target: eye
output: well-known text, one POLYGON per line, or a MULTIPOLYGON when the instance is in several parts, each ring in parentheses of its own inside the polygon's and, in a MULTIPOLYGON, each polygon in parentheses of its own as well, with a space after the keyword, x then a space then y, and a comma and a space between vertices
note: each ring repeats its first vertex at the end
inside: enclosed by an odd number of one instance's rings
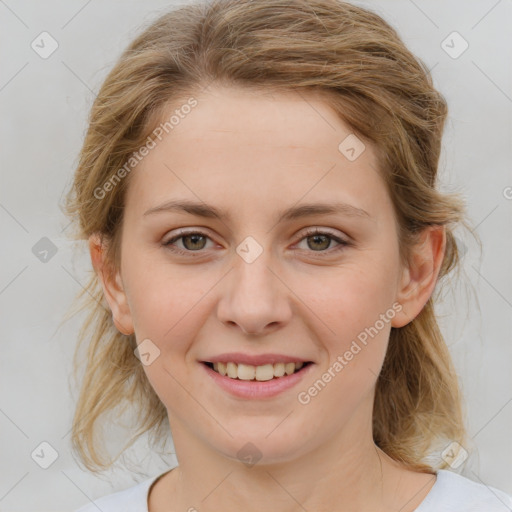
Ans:
MULTIPOLYGON (((194 256, 194 253, 200 253, 206 246, 207 240, 211 240, 209 236, 203 232, 195 230, 196 231, 181 231, 175 236, 164 242, 163 245, 170 250, 178 254, 194 256), (181 240, 183 248, 177 246, 176 243, 181 240)), ((347 246, 351 245, 350 242, 339 237, 330 232, 316 228, 307 230, 300 242, 306 241, 307 248, 312 252, 323 253, 329 253, 340 250, 347 246), (333 239, 339 245, 330 249, 333 239)))
POLYGON ((306 231, 305 236, 299 241, 301 242, 305 241, 307 248, 313 252, 328 253, 335 251, 341 250, 345 247, 350 245, 350 242, 339 237, 330 232, 322 230, 318 228, 313 228, 306 231), (339 245, 329 250, 325 250, 330 248, 332 239, 339 245))
POLYGON ((181 232, 177 235, 163 243, 163 245, 172 251, 181 254, 185 254, 195 252, 199 252, 200 250, 205 248, 206 240, 210 239, 205 233, 198 231, 190 231, 186 232, 181 232), (182 238, 183 249, 173 244, 182 238))

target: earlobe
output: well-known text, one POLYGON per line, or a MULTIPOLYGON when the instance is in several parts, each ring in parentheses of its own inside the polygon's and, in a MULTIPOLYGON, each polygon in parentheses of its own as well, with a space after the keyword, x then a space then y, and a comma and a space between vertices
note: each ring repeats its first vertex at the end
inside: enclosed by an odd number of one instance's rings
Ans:
POLYGON ((410 266, 403 271, 396 299, 402 306, 401 311, 394 316, 392 323, 392 327, 402 327, 412 321, 421 311, 433 293, 444 257, 446 239, 445 226, 432 226, 425 229, 419 242, 413 249, 410 266))
POLYGON ((89 248, 92 264, 102 287, 105 298, 112 312, 112 319, 117 329, 123 334, 130 335, 134 332, 132 319, 126 295, 120 274, 118 270, 110 268, 106 260, 106 240, 96 233, 89 236, 89 248))

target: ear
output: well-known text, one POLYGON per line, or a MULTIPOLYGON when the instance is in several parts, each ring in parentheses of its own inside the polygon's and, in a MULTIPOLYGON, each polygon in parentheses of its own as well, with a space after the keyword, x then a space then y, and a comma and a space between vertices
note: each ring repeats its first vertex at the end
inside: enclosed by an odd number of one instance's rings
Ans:
POLYGON ((402 310, 396 314, 391 323, 393 327, 401 327, 411 322, 421 311, 433 293, 444 256, 446 241, 445 226, 430 226, 423 231, 419 242, 413 249, 410 266, 404 269, 401 278, 396 299, 402 306, 402 310))
POLYGON ((106 257, 106 247, 105 242, 98 233, 94 233, 89 238, 89 248, 92 264, 102 286, 105 297, 111 309, 114 323, 116 327, 122 334, 129 335, 134 333, 133 323, 131 314, 119 271, 113 272, 107 264, 106 257))

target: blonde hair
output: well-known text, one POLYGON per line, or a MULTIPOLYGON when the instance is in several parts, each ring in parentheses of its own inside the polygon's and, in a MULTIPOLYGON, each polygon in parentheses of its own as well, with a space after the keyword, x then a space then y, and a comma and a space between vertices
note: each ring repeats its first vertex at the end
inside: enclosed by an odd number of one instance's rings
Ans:
MULTIPOLYGON (((160 16, 129 45, 104 81, 92 107, 88 127, 71 188, 67 194, 66 211, 76 222, 78 240, 98 232, 107 243, 107 260, 112 271, 119 268, 120 231, 125 193, 130 181, 130 173, 98 198, 98 190, 138 151, 151 134, 169 103, 198 93, 211 83, 286 92, 319 93, 349 127, 375 149, 396 216, 402 264, 408 264, 412 248, 424 228, 434 225, 446 226, 446 249, 438 280, 459 266, 459 254, 453 230, 457 225, 465 225, 463 201, 456 194, 442 194, 438 189, 437 169, 447 105, 433 85, 428 69, 404 45, 394 29, 375 13, 337 0, 228 0, 184 5, 160 16)), ((425 462, 435 446, 445 446, 449 441, 466 442, 461 396, 455 370, 435 316, 433 294, 419 315, 404 327, 391 329, 389 346, 376 387, 373 420, 374 442, 392 458, 417 471, 431 472, 433 465, 425 462)), ((116 461, 100 455, 98 429, 105 415, 124 405, 136 410, 137 429, 123 451, 145 432, 158 441, 169 435, 166 410, 149 383, 138 359, 134 356, 135 337, 122 335, 115 327, 97 277, 93 271, 85 290, 79 295, 88 314, 81 330, 74 362, 77 373, 79 348, 87 341, 86 363, 72 428, 72 445, 81 460, 91 472, 107 468, 116 461)), ((447 467, 441 459, 437 467, 447 467)))

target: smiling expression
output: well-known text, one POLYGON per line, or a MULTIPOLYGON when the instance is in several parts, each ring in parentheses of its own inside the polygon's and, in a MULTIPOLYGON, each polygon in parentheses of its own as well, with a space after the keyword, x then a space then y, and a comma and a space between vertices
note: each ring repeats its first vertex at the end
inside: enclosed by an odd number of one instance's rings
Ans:
POLYGON ((352 162, 337 147, 353 132, 320 98, 310 95, 307 101, 293 93, 268 95, 250 90, 218 87, 198 96, 198 105, 141 162, 130 177, 122 228, 121 263, 122 289, 109 301, 118 323, 135 333, 138 343, 148 338, 159 349, 159 356, 144 369, 153 388, 167 408, 173 433, 184 432, 230 458, 248 441, 257 446, 268 460, 285 460, 319 446, 349 423, 356 429, 366 427, 372 410, 374 386, 385 356, 391 327, 399 323, 398 317, 387 323, 308 406, 298 403, 297 394, 307 389, 349 349, 353 341, 396 301, 402 275, 394 213, 371 144, 352 162), (255 366, 280 362, 307 362, 297 373, 260 382, 224 376, 208 362, 243 363, 255 366))

